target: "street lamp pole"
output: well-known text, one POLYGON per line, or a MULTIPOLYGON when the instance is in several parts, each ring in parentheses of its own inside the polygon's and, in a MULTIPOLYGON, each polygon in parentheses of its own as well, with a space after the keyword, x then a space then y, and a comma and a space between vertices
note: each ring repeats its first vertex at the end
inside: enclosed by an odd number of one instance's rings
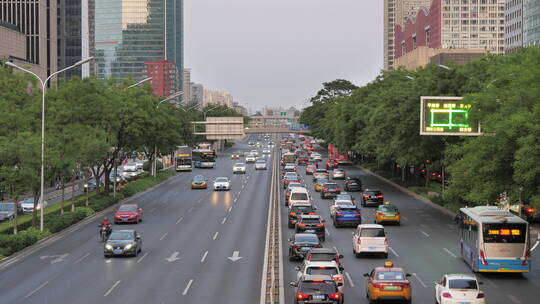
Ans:
POLYGON ((42 90, 42 109, 41 132, 41 163, 40 186, 40 197, 39 201, 40 211, 40 231, 44 231, 44 162, 45 140, 45 100, 46 88, 47 82, 55 76, 70 69, 74 68, 90 61, 94 59, 94 57, 90 57, 76 62, 75 64, 53 73, 47 77, 44 81, 35 73, 31 71, 21 67, 11 62, 7 62, 6 65, 16 68, 32 75, 39 80, 42 90))
MULTIPOLYGON (((157 177, 157 145, 154 145, 154 155, 152 167, 152 175, 155 177, 157 177)), ((185 93, 183 91, 179 91, 162 100, 156 105, 156 109, 158 109, 160 105, 164 102, 174 99, 177 97, 181 96, 185 93)))

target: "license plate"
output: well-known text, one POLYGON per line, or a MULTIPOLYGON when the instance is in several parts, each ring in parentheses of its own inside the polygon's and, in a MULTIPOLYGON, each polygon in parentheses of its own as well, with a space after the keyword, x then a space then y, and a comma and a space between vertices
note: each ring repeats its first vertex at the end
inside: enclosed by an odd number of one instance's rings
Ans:
POLYGON ((368 247, 368 250, 374 251, 372 250, 377 250, 377 247, 368 247))
POLYGON ((351 214, 345 214, 344 217, 353 217, 353 215, 351 214))
POLYGON ((385 285, 384 290, 388 290, 393 291, 401 289, 397 286, 386 286, 385 285))
POLYGON ((389 214, 385 214, 384 217, 395 217, 395 215, 389 214))
POLYGON ((129 220, 127 218, 123 218, 122 221, 124 221, 124 222, 129 220))
POLYGON ((325 299, 325 295, 312 295, 312 299, 317 300, 323 300, 325 299))
POLYGON ((312 229, 308 229, 310 230, 306 230, 306 233, 313 233, 316 231, 312 229))
POLYGON ((499 267, 498 270, 507 271, 511 269, 508 267, 499 267))
POLYGON ((307 251, 310 250, 310 247, 301 247, 302 252, 303 251, 307 251))
POLYGON ((115 254, 122 254, 123 252, 123 250, 121 249, 114 249, 113 252, 115 254))
POLYGON ((458 304, 470 304, 470 302, 458 302, 458 304))
POLYGON ((375 199, 376 197, 377 196, 372 196, 369 198, 375 199))

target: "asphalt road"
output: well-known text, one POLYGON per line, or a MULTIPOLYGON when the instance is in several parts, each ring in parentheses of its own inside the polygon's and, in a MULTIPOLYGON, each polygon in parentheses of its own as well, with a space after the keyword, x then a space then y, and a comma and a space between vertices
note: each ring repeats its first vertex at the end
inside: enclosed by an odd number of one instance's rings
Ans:
POLYGON ((251 148, 244 144, 238 144, 235 148, 219 157, 215 169, 195 169, 190 173, 181 173, 135 200, 144 208, 144 221, 136 225, 114 225, 113 229, 135 229, 142 235, 143 251, 136 258, 103 258, 103 246, 98 235, 98 219, 60 240, 30 255, 17 263, 0 270, 1 303, 234 303, 259 303, 270 184, 271 169, 255 171, 252 164, 248 165, 248 172, 244 175, 232 175, 232 164, 238 161, 230 159, 230 153, 236 150, 246 150, 251 148), (190 190, 191 177, 201 173, 211 181, 214 177, 227 176, 232 179, 232 191, 213 192, 211 188, 204 190, 190 190), (233 257, 236 250, 240 259, 233 261, 227 257, 233 257))
MULTIPOLYGON (((389 244, 392 249, 388 259, 393 261, 396 267, 403 267, 407 272, 416 274, 410 278, 413 291, 413 303, 434 303, 434 281, 439 280, 445 273, 471 273, 470 269, 461 258, 456 229, 451 217, 403 192, 391 184, 382 181, 364 171, 351 166, 342 166, 348 174, 361 176, 364 188, 377 188, 383 191, 386 200, 397 205, 402 215, 401 226, 386 226, 385 230, 389 233, 389 244)), ((312 177, 305 178, 305 167, 300 166, 299 172, 314 199, 314 203, 318 208, 317 212, 326 219, 327 237, 322 247, 336 247, 344 257, 342 261, 345 268, 345 286, 344 291, 345 303, 368 303, 366 296, 366 282, 363 274, 384 263, 385 259, 377 257, 369 257, 355 258, 352 252, 352 236, 353 228, 335 228, 332 224, 329 209, 332 199, 323 200, 313 189, 312 177)), ((540 249, 532 253, 532 271, 527 274, 477 274, 479 280, 484 282, 482 289, 486 294, 488 304, 522 304, 538 303, 540 294, 540 249)), ((285 240, 294 234, 294 229, 287 228, 287 208, 284 204, 283 186, 281 190, 280 199, 282 236, 283 240, 284 284, 295 281, 297 271, 293 268, 301 263, 288 261, 288 244, 285 240)), ((373 223, 373 208, 362 208, 363 223, 373 223)), ((286 303, 294 303, 294 287, 284 286, 286 303)), ((359 204, 360 192, 351 192, 359 204)), ((336 181, 343 190, 343 181, 336 181)))

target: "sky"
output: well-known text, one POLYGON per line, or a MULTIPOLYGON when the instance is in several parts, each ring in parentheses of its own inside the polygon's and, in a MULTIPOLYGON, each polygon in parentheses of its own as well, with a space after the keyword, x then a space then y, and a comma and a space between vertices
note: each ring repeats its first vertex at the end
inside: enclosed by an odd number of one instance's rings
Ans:
POLYGON ((209 89, 226 91, 232 94, 235 101, 254 110, 260 109, 265 106, 304 107, 310 105, 305 101, 322 88, 322 83, 338 79, 346 79, 357 85, 363 85, 373 80, 383 67, 383 0, 184 0, 184 35, 185 67, 191 69, 191 81, 202 84, 209 89))

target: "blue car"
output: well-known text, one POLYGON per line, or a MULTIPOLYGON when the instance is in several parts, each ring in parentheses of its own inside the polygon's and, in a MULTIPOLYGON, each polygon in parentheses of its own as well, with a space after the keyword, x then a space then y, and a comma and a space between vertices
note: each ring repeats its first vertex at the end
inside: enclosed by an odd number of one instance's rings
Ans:
POLYGON ((335 227, 350 226, 355 227, 361 223, 361 212, 355 207, 341 207, 335 211, 333 218, 333 224, 335 227))

